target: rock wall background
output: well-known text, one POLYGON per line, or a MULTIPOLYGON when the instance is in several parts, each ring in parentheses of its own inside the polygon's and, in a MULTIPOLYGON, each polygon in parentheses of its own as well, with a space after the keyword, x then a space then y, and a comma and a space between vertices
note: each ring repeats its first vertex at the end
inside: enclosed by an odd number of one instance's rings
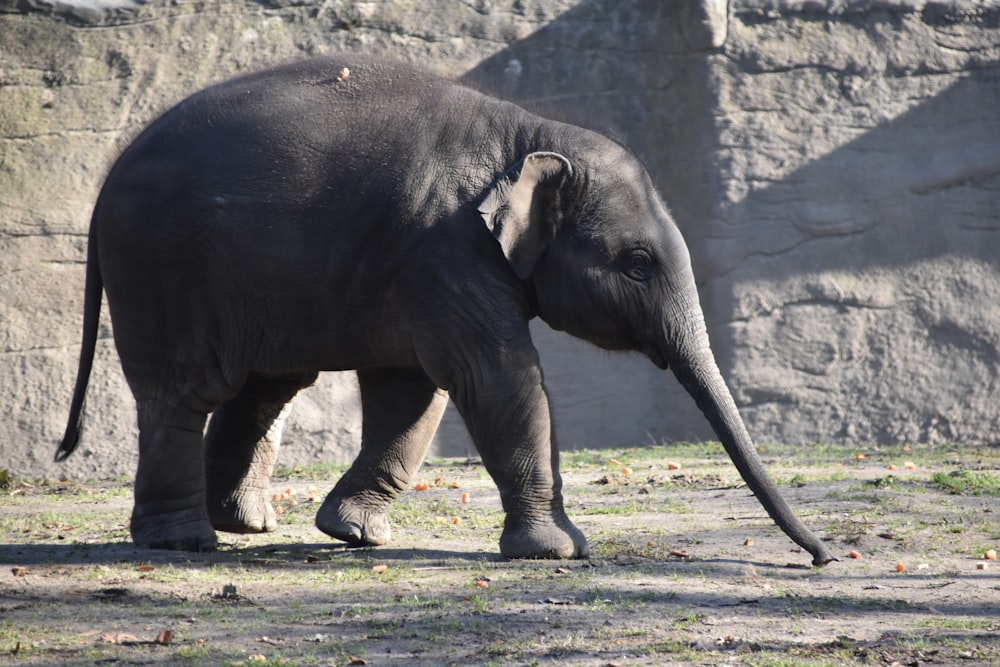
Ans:
MULTIPOLYGON (((105 171, 120 149, 157 113, 213 81, 292 58, 345 49, 386 54, 495 92, 546 114, 615 133, 642 155, 689 241, 717 356, 756 439, 792 445, 805 441, 848 441, 866 445, 963 440, 997 442, 1000 422, 996 401, 1000 338, 1000 9, 982 2, 735 0, 636 0, 481 0, 475 3, 294 1, 173 2, 0 0, 0 426, 0 466, 26 476, 102 476, 132 473, 136 459, 133 403, 122 380, 105 315, 81 448, 65 466, 50 461, 62 433, 79 351, 85 236, 91 208, 105 171)), ((642 358, 602 353, 536 323, 533 330, 540 347, 562 449, 712 437, 692 403, 673 381, 642 358)), ((328 374, 296 401, 279 464, 352 459, 361 433, 353 375, 328 374)), ((437 453, 472 452, 459 420, 449 413, 437 438, 437 453)))
POLYGON ((713 329, 751 432, 781 442, 844 440, 862 443, 975 441, 996 443, 1000 437, 1000 124, 1000 7, 995 3, 832 2, 826 12, 807 2, 735 4, 725 51, 711 70, 718 95, 716 144, 712 151, 721 181, 710 217, 710 236, 697 245, 712 309, 713 329))

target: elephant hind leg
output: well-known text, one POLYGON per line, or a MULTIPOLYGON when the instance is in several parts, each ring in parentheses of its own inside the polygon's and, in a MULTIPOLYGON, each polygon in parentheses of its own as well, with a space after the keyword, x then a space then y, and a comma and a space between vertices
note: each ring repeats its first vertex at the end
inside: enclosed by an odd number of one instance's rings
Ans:
POLYGON ((134 491, 135 500, 130 529, 133 540, 138 546, 189 551, 213 551, 217 545, 216 535, 210 524, 205 506, 205 481, 202 454, 202 433, 207 415, 182 405, 141 399, 137 403, 139 427, 139 462, 134 491))
POLYGON ((295 394, 315 381, 318 374, 311 372, 277 377, 250 376, 237 395, 223 404, 213 413, 205 437, 205 466, 207 481, 207 507, 212 526, 217 530, 238 533, 257 533, 274 531, 276 519, 268 491, 286 417, 295 394))
POLYGON ((363 427, 361 450, 358 457, 327 497, 317 514, 316 525, 324 533, 357 546, 377 546, 389 541, 391 532, 386 514, 387 507, 409 483, 421 464, 447 404, 448 396, 434 385, 421 369, 375 369, 358 372, 362 403, 363 427))

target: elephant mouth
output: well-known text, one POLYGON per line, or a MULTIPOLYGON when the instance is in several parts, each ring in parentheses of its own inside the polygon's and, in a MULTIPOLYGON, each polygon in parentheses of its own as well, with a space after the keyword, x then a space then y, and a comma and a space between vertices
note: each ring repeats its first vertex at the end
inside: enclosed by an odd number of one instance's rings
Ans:
POLYGON ((656 345, 648 345, 644 351, 651 361, 655 365, 662 370, 668 370, 669 365, 666 357, 656 345))

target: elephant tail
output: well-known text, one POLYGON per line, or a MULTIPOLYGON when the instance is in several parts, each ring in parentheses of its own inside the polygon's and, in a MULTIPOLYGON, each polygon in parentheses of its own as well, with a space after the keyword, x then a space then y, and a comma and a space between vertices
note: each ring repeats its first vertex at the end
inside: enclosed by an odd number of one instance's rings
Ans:
POLYGON ((83 329, 81 350, 77 377, 71 404, 68 423, 64 436, 55 453, 55 461, 60 462, 68 458, 76 448, 80 439, 83 413, 87 388, 95 355, 103 289, 103 281, 98 261, 96 240, 92 224, 88 244, 85 287, 83 329))

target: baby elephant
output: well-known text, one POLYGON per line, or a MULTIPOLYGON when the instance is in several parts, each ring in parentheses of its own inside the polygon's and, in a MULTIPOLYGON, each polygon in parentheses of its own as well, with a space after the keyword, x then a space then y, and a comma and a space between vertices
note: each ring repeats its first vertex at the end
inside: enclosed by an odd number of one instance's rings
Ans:
POLYGON ((711 353, 686 245, 641 164, 624 146, 590 131, 550 120, 399 63, 362 55, 339 55, 282 66, 213 86, 188 98, 154 122, 127 148, 110 171, 97 202, 89 231, 82 352, 67 432, 55 455, 62 460, 77 446, 88 378, 94 357, 102 290, 107 293, 117 350, 138 411, 139 460, 130 533, 138 546, 207 551, 217 546, 215 531, 273 531, 276 522, 267 492, 288 403, 323 370, 356 370, 360 385, 364 424, 360 455, 320 507, 315 524, 325 533, 356 545, 380 545, 390 538, 386 509, 414 477, 449 399, 456 405, 500 494, 506 517, 499 548, 508 557, 587 557, 587 541, 565 514, 548 400, 528 324, 533 317, 606 349, 640 351, 659 367, 672 370, 703 412, 748 485, 780 528, 822 565, 834 559, 824 544, 796 517, 767 475, 711 353))

